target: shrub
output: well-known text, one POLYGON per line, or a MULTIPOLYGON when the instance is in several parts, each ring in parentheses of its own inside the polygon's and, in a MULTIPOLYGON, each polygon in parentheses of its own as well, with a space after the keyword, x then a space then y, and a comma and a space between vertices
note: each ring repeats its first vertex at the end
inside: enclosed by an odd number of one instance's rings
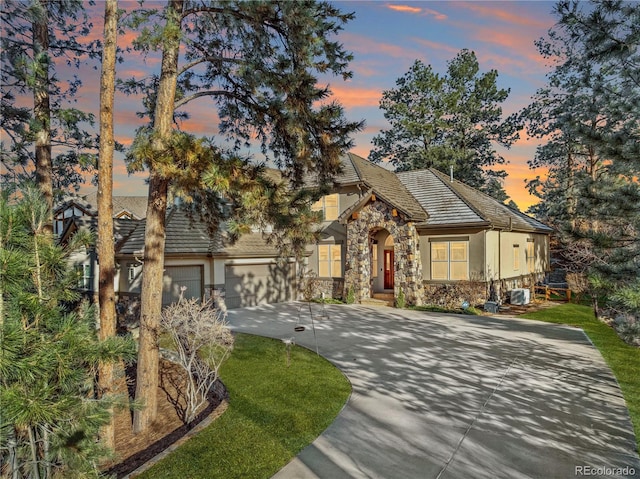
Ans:
POLYGON ((178 362, 187 374, 186 406, 183 419, 186 424, 193 421, 199 409, 207 399, 218 378, 219 368, 230 353, 233 347, 233 337, 225 322, 223 314, 219 310, 212 308, 209 302, 202 303, 198 298, 186 300, 181 297, 179 301, 165 308, 162 312, 161 325, 171 336, 177 352, 178 362))
POLYGON ((404 309, 406 305, 406 301, 404 293, 402 289, 400 289, 397 297, 395 303, 396 308, 403 309, 404 309))
POLYGON ((353 288, 353 286, 350 286, 347 292, 347 294, 345 300, 346 304, 351 304, 355 303, 355 292, 353 288))
POLYGON ((462 303, 466 300, 472 305, 483 304, 486 297, 486 285, 479 281, 460 281, 460 282, 445 284, 426 284, 424 290, 424 304, 438 306, 447 309, 460 309, 462 303))

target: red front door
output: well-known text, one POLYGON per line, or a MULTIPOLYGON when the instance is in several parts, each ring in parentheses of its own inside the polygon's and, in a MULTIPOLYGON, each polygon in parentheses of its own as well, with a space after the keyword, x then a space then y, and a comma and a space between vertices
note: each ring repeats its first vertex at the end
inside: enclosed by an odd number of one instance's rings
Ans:
POLYGON ((394 289, 394 250, 384 250, 384 289, 394 289))

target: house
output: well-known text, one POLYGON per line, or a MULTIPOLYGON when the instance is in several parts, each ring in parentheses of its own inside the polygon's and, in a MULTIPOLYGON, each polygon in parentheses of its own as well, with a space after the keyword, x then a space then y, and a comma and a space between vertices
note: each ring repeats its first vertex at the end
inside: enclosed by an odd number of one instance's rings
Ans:
MULTIPOLYGON (((264 234, 258 231, 244 235, 235 243, 229 242, 223 225, 211 236, 203 220, 188 217, 178 205, 169 209, 166 222, 163 305, 177 300, 182 287, 187 297, 212 298, 230 308, 293 300, 299 297, 298 279, 304 271, 312 271, 317 278, 318 295, 343 298, 350 290, 358 302, 382 293, 397 298, 401 291, 409 304, 421 304, 429 286, 474 281, 488 293, 491 284, 498 292, 542 281, 549 268, 549 238, 552 230, 536 220, 434 169, 395 173, 349 152, 342 157, 343 170, 335 179, 330 192, 315 203, 312 208, 323 213, 324 221, 318 226, 319 241, 308 246, 307 255, 300 264, 290 258, 281 258, 278 251, 268 243, 264 234)), ((119 239, 116 244, 117 275, 115 284, 121 306, 133 312, 140 293, 145 223, 144 219, 117 220, 119 239)), ((83 220, 76 218, 65 230, 81 226, 83 220)), ((95 279, 95 266, 86 275, 95 279)), ((95 264, 95 259, 81 264, 95 264)))
POLYGON ((319 276, 325 294, 351 290, 358 301, 373 297, 377 293, 393 294, 396 299, 401 290, 409 304, 421 304, 425 285, 437 283, 453 283, 473 280, 503 291, 542 280, 549 267, 549 240, 551 228, 434 169, 394 173, 349 152, 343 159, 343 172, 335 179, 334 190, 313 206, 325 214, 321 230, 321 240, 313 247, 307 266, 319 276))
MULTIPOLYGON (((74 218, 92 218, 97 217, 98 212, 97 203, 97 190, 86 195, 80 196, 67 196, 54 210, 54 234, 58 237, 63 234, 63 231, 69 221, 74 218)), ((142 219, 146 216, 147 196, 113 196, 113 207, 114 219, 120 219, 125 220, 129 219, 136 220, 142 219)))
MULTIPOLYGON (((84 246, 77 250, 70 253, 69 261, 77 273, 78 280, 77 285, 78 289, 86 295, 93 296, 98 292, 98 261, 95 246, 84 246)), ((95 237, 97 234, 97 216, 92 216, 85 215, 81 216, 74 216, 66 219, 64 223, 64 227, 58 236, 58 240, 62 245, 66 244, 77 231, 82 230, 88 231, 95 237)), ((138 221, 129 219, 118 218, 114 218, 114 249, 117 251, 128 237, 135 229, 138 225, 138 221)))

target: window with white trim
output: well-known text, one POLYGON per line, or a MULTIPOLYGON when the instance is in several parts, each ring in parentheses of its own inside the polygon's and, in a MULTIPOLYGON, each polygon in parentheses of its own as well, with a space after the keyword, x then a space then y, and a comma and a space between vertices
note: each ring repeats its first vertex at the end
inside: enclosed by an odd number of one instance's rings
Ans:
POLYGON ((314 211, 323 211, 323 221, 332 221, 337 219, 339 215, 339 193, 334 193, 336 194, 326 195, 321 198, 310 207, 314 211))
POLYGON ((431 243, 431 280, 469 280, 469 275, 468 246, 468 241, 435 241, 431 243))
POLYGON ((341 245, 318 245, 318 273, 319 277, 342 277, 342 258, 341 245))
POLYGON ((85 264, 81 265, 76 265, 77 281, 77 287, 83 289, 91 289, 92 280, 91 273, 91 265, 85 264))

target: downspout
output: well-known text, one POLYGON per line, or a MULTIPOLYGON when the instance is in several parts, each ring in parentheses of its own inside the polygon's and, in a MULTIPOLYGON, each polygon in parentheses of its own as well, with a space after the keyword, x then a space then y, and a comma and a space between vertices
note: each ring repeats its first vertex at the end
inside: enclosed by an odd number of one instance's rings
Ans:
POLYGON ((498 259, 498 279, 500 285, 501 283, 501 256, 502 252, 501 243, 501 229, 499 229, 498 232, 498 252, 499 250, 498 259))
POLYGON ((485 228, 484 232, 484 236, 483 255, 483 276, 486 284, 487 282, 488 284, 488 278, 487 257, 487 242, 486 235, 487 231, 485 228))

